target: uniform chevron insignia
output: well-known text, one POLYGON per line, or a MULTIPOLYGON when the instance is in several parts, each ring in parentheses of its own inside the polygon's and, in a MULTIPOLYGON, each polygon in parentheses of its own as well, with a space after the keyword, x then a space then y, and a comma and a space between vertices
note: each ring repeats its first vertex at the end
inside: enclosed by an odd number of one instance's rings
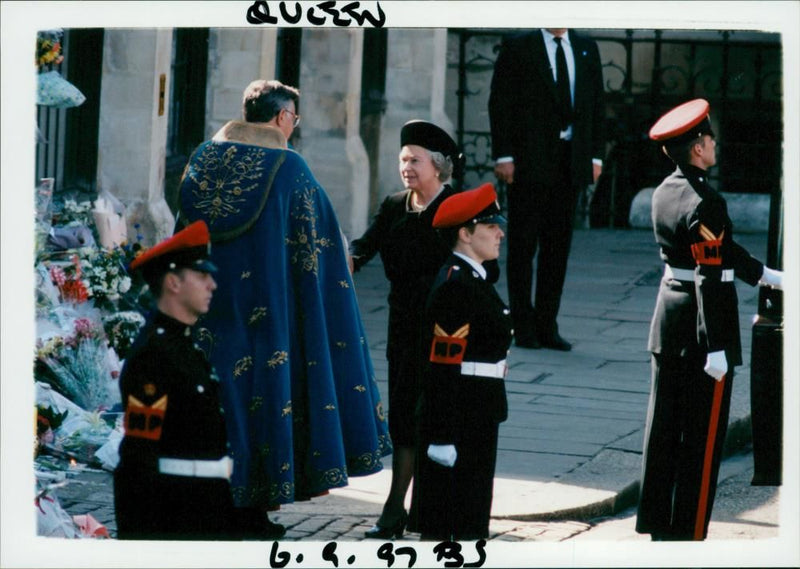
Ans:
POLYGON ((434 334, 437 336, 448 336, 458 338, 465 338, 469 333, 470 327, 469 322, 458 329, 452 334, 448 334, 437 322, 434 327, 434 334))
POLYGON ((463 360, 464 354, 467 344, 466 337, 469 335, 470 325, 466 324, 457 329, 454 333, 448 334, 437 322, 434 327, 434 333, 429 360, 434 363, 447 364, 460 364, 463 360))
POLYGON ((125 417, 125 432, 126 436, 157 441, 161 439, 163 421, 167 408, 168 398, 166 394, 151 405, 147 405, 132 395, 128 395, 127 406, 125 417))
POLYGON ((710 241, 721 241, 724 235, 724 229, 718 236, 713 233, 707 226, 701 223, 698 230, 700 234, 705 240, 710 241))

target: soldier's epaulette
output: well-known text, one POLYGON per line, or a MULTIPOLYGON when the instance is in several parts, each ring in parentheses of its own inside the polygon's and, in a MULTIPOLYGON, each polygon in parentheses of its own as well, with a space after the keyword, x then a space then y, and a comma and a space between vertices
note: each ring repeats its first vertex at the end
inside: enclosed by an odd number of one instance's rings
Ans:
POLYGON ((461 267, 457 265, 453 265, 449 267, 446 278, 446 281, 450 281, 451 279, 456 277, 460 275, 461 267))

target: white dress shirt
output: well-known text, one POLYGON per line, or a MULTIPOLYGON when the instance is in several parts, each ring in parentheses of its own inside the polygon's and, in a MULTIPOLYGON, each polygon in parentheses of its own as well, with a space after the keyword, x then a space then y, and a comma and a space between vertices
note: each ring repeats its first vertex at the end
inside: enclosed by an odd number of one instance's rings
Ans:
POLYGON ((463 253, 454 251, 453 253, 467 262, 479 275, 485 281, 487 277, 487 272, 483 265, 474 259, 463 253))
MULTIPOLYGON (((568 32, 562 36, 561 44, 563 48, 568 69, 571 104, 574 107, 575 69, 575 63, 573 50, 570 42, 568 32)), ((556 53, 558 45, 555 39, 555 35, 545 29, 541 30, 543 36, 545 47, 549 62, 550 69, 552 73, 554 82, 557 82, 557 74, 556 53)), ((570 124, 566 129, 560 132, 560 138, 563 140, 571 140, 572 136, 572 125, 570 124)))

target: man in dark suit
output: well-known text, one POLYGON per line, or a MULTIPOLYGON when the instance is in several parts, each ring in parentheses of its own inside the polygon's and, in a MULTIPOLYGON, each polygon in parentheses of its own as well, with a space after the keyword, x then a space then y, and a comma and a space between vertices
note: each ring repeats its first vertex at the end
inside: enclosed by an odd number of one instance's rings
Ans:
POLYGON ((568 351, 572 345, 559 335, 556 319, 560 304, 572 234, 574 211, 579 191, 599 178, 604 152, 602 130, 604 114, 602 72, 598 49, 595 42, 566 29, 544 29, 504 39, 495 66, 489 102, 493 157, 496 161, 495 176, 508 184, 508 289, 517 346, 532 348, 543 347, 568 351), (539 248, 535 303, 531 303, 533 260, 539 248))

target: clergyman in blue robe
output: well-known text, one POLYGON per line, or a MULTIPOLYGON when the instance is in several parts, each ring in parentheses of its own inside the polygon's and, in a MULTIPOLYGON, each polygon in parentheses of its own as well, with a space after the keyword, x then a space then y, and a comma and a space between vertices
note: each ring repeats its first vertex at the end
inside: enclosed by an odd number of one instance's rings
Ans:
POLYGON ((260 123, 230 121, 212 139, 198 146, 187 165, 180 187, 179 227, 202 218, 210 228, 212 244, 211 260, 218 266, 218 287, 209 312, 200 324, 202 345, 220 377, 234 468, 231 483, 237 507, 274 510, 280 505, 306 499, 347 484, 349 476, 369 475, 382 469, 381 458, 392 452, 387 423, 375 378, 338 221, 328 197, 300 155, 288 147, 282 130, 260 123))

